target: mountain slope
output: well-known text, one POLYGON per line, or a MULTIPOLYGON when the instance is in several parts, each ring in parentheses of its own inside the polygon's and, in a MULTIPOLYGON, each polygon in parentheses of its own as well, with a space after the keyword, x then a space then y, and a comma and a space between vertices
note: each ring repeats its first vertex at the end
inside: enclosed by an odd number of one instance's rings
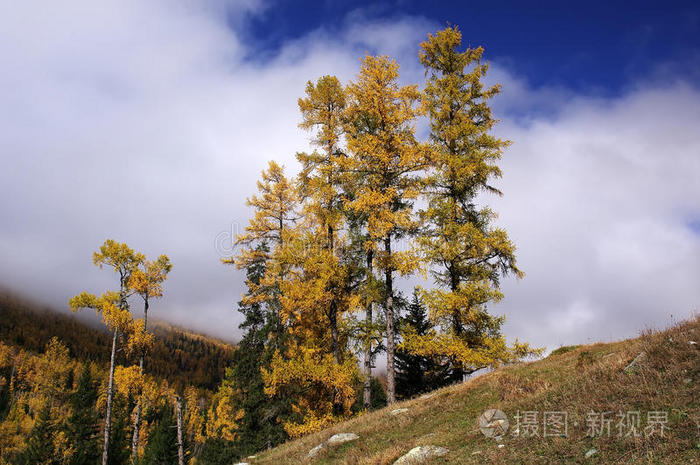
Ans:
MULTIPOLYGON (((111 337, 103 328, 95 328, 73 315, 61 314, 6 292, 0 292, 0 341, 36 353, 41 353, 52 336, 58 337, 68 348, 72 357, 81 360, 90 360, 105 364, 109 361, 111 337)), ((220 383, 226 368, 231 365, 234 354, 234 347, 221 341, 158 322, 154 322, 150 325, 155 337, 155 343, 148 358, 147 367, 148 372, 157 377, 166 379, 175 386, 191 385, 213 391, 220 383)))
MULTIPOLYGON (((700 318, 659 333, 645 333, 639 338, 613 343, 578 347, 552 355, 543 360, 506 367, 461 384, 338 424, 329 429, 280 446, 247 461, 253 464, 390 464, 417 445, 434 445, 449 448, 447 456, 433 459, 430 463, 473 464, 554 464, 564 463, 635 464, 639 463, 670 464, 700 463, 700 391, 697 386, 700 376, 700 318), (477 418, 488 408, 498 408, 508 415, 512 427, 500 442, 482 435, 477 425, 477 418), (567 437, 544 437, 544 412, 568 412, 567 424, 567 437), (351 432, 359 435, 359 439, 334 448, 330 447, 313 459, 306 457, 311 448, 338 432, 351 432), (538 436, 524 437, 534 429, 527 426, 529 412, 537 412, 538 436), (634 427, 636 411, 640 412, 639 437, 627 425, 627 411, 632 412, 630 424, 634 427), (520 412, 519 435, 515 434, 516 412, 520 412), (391 415, 390 410, 407 407, 407 412, 391 415), (630 369, 625 369, 640 353, 644 353, 630 369), (609 438, 606 429, 607 419, 611 419, 609 438), (619 426, 618 412, 622 412, 624 418, 619 426), (618 425, 623 435, 618 438, 618 425), (659 432, 663 425, 664 438, 659 432)), ((548 421, 548 434, 553 431, 554 423, 548 421)))

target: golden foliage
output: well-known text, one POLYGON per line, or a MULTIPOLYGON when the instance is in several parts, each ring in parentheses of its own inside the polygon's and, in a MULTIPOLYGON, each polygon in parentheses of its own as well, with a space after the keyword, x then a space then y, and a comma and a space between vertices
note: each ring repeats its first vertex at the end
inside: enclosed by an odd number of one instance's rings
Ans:
POLYGON ((283 358, 279 351, 275 353, 270 368, 262 370, 266 394, 270 396, 287 396, 294 401, 293 407, 297 419, 284 422, 285 431, 293 438, 310 432, 317 431, 330 424, 350 416, 350 409, 355 399, 355 383, 358 377, 356 360, 350 358, 341 364, 335 362, 331 354, 324 354, 317 348, 294 346, 289 349, 289 358, 283 358))

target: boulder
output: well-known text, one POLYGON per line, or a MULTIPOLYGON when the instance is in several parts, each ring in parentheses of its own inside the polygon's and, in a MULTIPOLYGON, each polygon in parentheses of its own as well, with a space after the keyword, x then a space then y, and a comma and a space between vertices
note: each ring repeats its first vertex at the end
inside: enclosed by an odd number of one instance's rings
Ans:
POLYGON ((394 462, 394 465, 416 465, 425 463, 431 459, 437 457, 445 456, 450 451, 447 449, 442 447, 431 445, 427 446, 419 446, 412 449, 406 454, 401 457, 394 462))
POLYGON ((311 458, 315 457, 327 447, 331 446, 335 446, 340 444, 358 439, 360 437, 354 433, 339 433, 332 436, 326 441, 325 441, 311 449, 308 454, 308 457, 311 458))
POLYGON ((390 415, 394 416, 399 415, 403 413, 407 412, 410 410, 407 408, 397 408, 399 409, 395 409, 389 412, 390 415))

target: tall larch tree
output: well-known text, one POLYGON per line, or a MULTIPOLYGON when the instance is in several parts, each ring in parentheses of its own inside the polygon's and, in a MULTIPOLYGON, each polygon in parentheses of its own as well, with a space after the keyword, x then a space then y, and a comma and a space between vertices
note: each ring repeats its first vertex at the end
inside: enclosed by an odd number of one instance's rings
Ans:
POLYGON ((412 212, 412 204, 420 192, 418 172, 425 166, 425 148, 415 139, 415 120, 419 113, 416 105, 420 96, 417 86, 400 86, 398 82, 399 64, 385 56, 367 56, 363 59, 360 73, 356 81, 347 86, 348 98, 346 137, 348 150, 351 156, 347 158, 345 169, 354 174, 357 178, 355 195, 348 206, 357 213, 366 215, 366 229, 370 240, 366 243, 368 247, 375 248, 379 242, 384 247, 375 252, 375 263, 384 276, 383 300, 386 317, 387 380, 388 402, 395 403, 395 386, 394 353, 395 349, 394 272, 409 273, 414 269, 414 262, 407 252, 395 250, 395 241, 416 228, 412 212))
MULTIPOLYGON (((429 309, 431 323, 449 331, 421 336, 415 333, 406 334, 404 348, 428 356, 449 356, 453 361, 453 377, 458 381, 471 372, 513 357, 499 331, 504 318, 489 314, 488 305, 502 299, 499 285, 501 277, 511 273, 520 278, 523 274, 516 264, 515 247, 504 230, 491 224, 496 215, 489 208, 477 206, 477 196, 483 193, 501 194, 492 182, 502 175, 497 164, 509 142, 492 135, 492 130, 497 121, 492 114, 490 100, 500 92, 500 85, 488 87, 482 83, 489 66, 482 61, 483 51, 481 47, 459 51, 462 36, 457 28, 450 27, 433 35, 421 44, 420 60, 425 68, 427 81, 423 97, 423 105, 430 119, 431 165, 427 182, 427 208, 422 212, 425 228, 417 241, 438 288, 423 291, 423 298, 429 309)), ((523 351, 524 347, 518 345, 516 349, 523 351)))
MULTIPOLYGON (((311 142, 321 150, 310 154, 298 153, 297 158, 302 165, 302 169, 299 179, 301 197, 305 200, 305 207, 308 213, 314 216, 316 225, 325 236, 325 247, 329 253, 327 259, 334 260, 336 232, 342 225, 343 218, 342 199, 343 172, 338 161, 345 156, 340 146, 343 132, 343 124, 346 104, 344 87, 335 76, 322 76, 315 84, 309 81, 306 87, 306 97, 299 99, 298 103, 302 116, 301 128, 316 131, 311 142)), ((325 306, 331 335, 332 351, 337 363, 341 363, 341 348, 339 343, 338 320, 339 301, 332 297, 325 306)), ((340 280, 334 280, 327 283, 330 294, 342 299, 347 283, 340 280)))
POLYGON ((248 292, 242 297, 241 304, 246 305, 265 302, 276 320, 272 334, 272 342, 275 348, 281 347, 284 330, 279 313, 280 282, 284 277, 284 271, 278 262, 273 259, 276 252, 283 246, 284 232, 298 220, 298 193, 295 185, 284 174, 284 168, 271 160, 267 169, 261 173, 262 179, 257 182, 258 194, 247 199, 246 204, 253 209, 254 214, 244 232, 236 237, 236 246, 240 247, 238 255, 221 260, 225 264, 234 264, 240 269, 245 269, 252 265, 261 261, 265 263, 266 273, 259 282, 246 281, 248 292), (257 246, 264 242, 269 246, 263 249, 257 246))
POLYGON ((112 403, 114 390, 114 374, 117 345, 120 335, 130 331, 133 324, 127 299, 129 294, 129 281, 133 272, 146 259, 142 254, 135 252, 127 244, 108 239, 93 256, 93 263, 100 268, 107 267, 111 268, 119 275, 119 293, 107 292, 100 297, 84 292, 70 299, 69 304, 72 310, 76 311, 82 308, 92 308, 99 314, 112 333, 112 340, 104 433, 104 441, 102 459, 102 465, 107 465, 110 436, 112 403))
MULTIPOLYGON (((136 322, 138 325, 132 335, 132 345, 138 345, 136 349, 139 357, 139 370, 142 375, 144 368, 144 361, 148 346, 149 337, 142 337, 147 331, 149 304, 151 299, 161 298, 163 294, 162 285, 171 269, 172 265, 167 255, 161 255, 155 260, 144 260, 132 273, 127 284, 131 291, 141 297, 144 303, 143 318, 140 322, 136 322)), ((133 418, 132 451, 131 462, 135 465, 138 460, 138 451, 142 406, 140 394, 135 407, 133 418)))

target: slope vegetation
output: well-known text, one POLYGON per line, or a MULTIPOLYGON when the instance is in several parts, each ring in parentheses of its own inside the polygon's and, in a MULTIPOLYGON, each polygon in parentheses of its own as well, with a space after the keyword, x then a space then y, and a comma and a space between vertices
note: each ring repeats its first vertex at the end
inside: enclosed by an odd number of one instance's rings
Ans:
POLYGON ((504 367, 472 380, 341 423, 329 429, 277 447, 246 461, 252 464, 391 464, 415 446, 434 445, 450 449, 446 456, 432 459, 429 463, 474 464, 589 464, 675 464, 700 463, 700 392, 698 385, 700 374, 700 318, 661 332, 645 332, 639 338, 613 343, 575 347, 534 362, 504 367), (477 421, 480 415, 490 407, 505 411, 510 421, 510 430, 500 439, 488 439, 480 432, 477 421), (338 432, 356 433, 359 439, 326 449, 311 460, 308 456, 309 450, 338 432), (566 412, 565 422, 557 424, 555 413, 562 419, 561 412, 566 412), (567 427, 565 436, 552 434, 560 431, 563 424, 567 427), (401 413, 391 412, 399 408, 408 410, 401 413))

